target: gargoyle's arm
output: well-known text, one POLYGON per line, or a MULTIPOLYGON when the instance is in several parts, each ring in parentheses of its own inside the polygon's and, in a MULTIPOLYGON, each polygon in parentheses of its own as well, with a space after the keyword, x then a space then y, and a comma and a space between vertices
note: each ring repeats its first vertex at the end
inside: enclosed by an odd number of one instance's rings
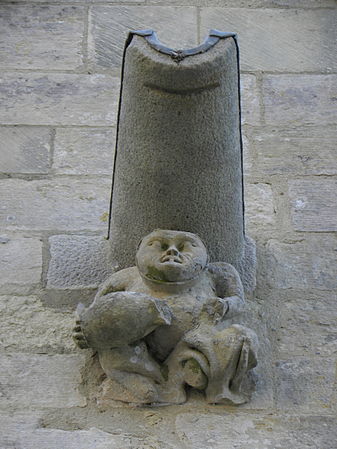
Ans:
POLYGON ((98 302, 100 298, 110 293, 121 291, 125 291, 129 289, 128 288, 132 279, 135 276, 137 269, 134 267, 130 268, 127 268, 119 271, 113 274, 108 278, 103 283, 99 288, 94 299, 94 303, 98 302))
POLYGON ((225 315, 225 318, 229 318, 239 313, 243 310, 245 302, 244 299, 244 292, 241 280, 239 275, 235 268, 231 265, 223 262, 210 263, 208 269, 212 276, 215 286, 217 296, 227 301, 228 309, 225 315))

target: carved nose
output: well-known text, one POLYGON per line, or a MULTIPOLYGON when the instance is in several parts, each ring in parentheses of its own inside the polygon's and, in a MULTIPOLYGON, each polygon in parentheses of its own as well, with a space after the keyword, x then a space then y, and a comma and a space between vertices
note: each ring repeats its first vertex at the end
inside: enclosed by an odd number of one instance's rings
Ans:
POLYGON ((167 255, 176 256, 180 253, 179 252, 176 248, 175 246, 170 246, 172 247, 169 247, 166 253, 167 255))

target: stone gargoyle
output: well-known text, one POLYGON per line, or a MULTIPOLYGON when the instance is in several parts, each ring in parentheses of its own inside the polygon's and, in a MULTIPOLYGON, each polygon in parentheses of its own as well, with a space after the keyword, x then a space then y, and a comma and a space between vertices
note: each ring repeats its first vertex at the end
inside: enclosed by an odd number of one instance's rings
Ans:
POLYGON ((244 305, 244 294, 240 277, 233 266, 224 262, 209 263, 206 247, 197 235, 187 232, 164 230, 155 230, 140 241, 136 257, 136 266, 124 269, 113 274, 103 283, 90 307, 79 309, 73 337, 80 348, 92 348, 97 351, 100 363, 110 382, 113 399, 130 403, 147 404, 161 403, 176 404, 185 402, 187 386, 204 391, 207 403, 227 403, 242 404, 250 398, 242 387, 249 370, 256 366, 257 337, 253 331, 240 325, 228 323, 228 319, 239 313, 244 305))

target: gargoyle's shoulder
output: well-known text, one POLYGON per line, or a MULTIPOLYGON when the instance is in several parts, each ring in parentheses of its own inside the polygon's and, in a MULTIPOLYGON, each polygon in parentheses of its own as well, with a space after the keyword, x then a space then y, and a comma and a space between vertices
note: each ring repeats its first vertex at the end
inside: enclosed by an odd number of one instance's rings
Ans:
POLYGON ((111 281, 120 282, 133 280, 137 277, 139 276, 138 270, 136 266, 132 266, 134 267, 130 267, 117 271, 110 275, 108 279, 111 281))
POLYGON ((235 276, 238 274, 237 271, 234 266, 228 263, 224 262, 213 262, 208 265, 208 270, 210 274, 217 276, 224 276, 226 277, 231 276, 235 276))

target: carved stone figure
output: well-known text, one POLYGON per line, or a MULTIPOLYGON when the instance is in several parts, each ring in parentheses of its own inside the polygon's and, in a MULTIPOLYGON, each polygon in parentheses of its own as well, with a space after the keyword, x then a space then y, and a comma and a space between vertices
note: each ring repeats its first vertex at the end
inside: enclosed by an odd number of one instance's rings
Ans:
POLYGON ((227 320, 240 312, 244 305, 244 294, 240 277, 233 266, 224 262, 209 263, 207 251, 203 243, 197 235, 187 232, 164 230, 155 230, 141 241, 136 256, 136 266, 116 272, 103 283, 90 307, 78 311, 78 318, 74 332, 74 338, 80 348, 91 347, 97 351, 100 363, 109 380, 114 400, 136 403, 182 403, 186 401, 186 386, 205 391, 206 402, 242 404, 248 400, 248 396, 242 387, 247 376, 247 372, 256 365, 257 338, 254 332, 240 325, 230 325, 227 320))

